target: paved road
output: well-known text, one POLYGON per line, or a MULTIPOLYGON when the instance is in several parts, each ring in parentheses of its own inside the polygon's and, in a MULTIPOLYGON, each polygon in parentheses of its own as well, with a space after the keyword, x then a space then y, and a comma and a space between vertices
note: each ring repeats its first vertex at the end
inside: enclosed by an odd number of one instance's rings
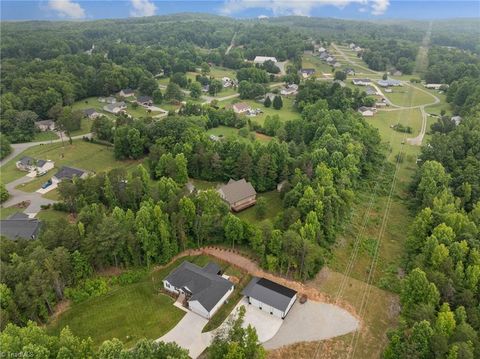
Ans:
MULTIPOLYGON (((45 141, 33 142, 21 143, 13 144, 11 145, 12 149, 12 153, 0 161, 0 167, 7 163, 13 158, 27 149, 34 146, 45 144, 58 143, 62 142, 61 138, 58 139, 45 141)), ((90 133, 85 134, 76 136, 73 136, 72 139, 80 139, 84 137, 89 137, 89 138, 93 135, 90 133)), ((64 141, 68 141, 68 138, 64 138, 64 141)))
POLYGON ((43 198, 41 194, 36 192, 24 192, 15 188, 16 186, 27 183, 33 180, 36 177, 29 177, 25 176, 6 184, 6 188, 10 194, 10 198, 2 204, 2 207, 6 208, 26 201, 30 201, 29 207, 25 208, 23 212, 30 215, 35 215, 41 210, 41 206, 55 203, 55 201, 49 199, 43 198))
POLYGON ((370 69, 369 68, 362 65, 360 65, 353 61, 339 48, 338 48, 336 44, 332 43, 332 47, 344 58, 344 60, 358 68, 364 69, 364 70, 368 71, 369 74, 379 74, 381 73, 370 69))

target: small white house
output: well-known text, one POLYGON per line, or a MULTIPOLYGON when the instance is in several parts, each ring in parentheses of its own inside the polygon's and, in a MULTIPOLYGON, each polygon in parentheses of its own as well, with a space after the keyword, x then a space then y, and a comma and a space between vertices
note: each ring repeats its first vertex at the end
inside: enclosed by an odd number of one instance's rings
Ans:
POLYGON ((105 111, 110 113, 117 114, 121 112, 127 108, 125 102, 118 102, 110 104, 109 104, 103 107, 103 108, 105 111))
POLYGON ((264 311, 280 318, 284 319, 295 302, 297 298, 297 292, 294 290, 264 278, 254 277, 245 288, 242 293, 246 298, 249 304, 254 306, 264 311))
POLYGON ((247 103, 241 102, 233 105, 232 107, 235 113, 240 114, 242 114, 247 113, 251 111, 251 108, 247 103))
POLYGON ((370 107, 363 106, 359 108, 358 111, 359 112, 365 117, 373 117, 377 109, 370 107))
POLYGON ((271 61, 275 63, 277 63, 277 59, 275 57, 261 56, 256 56, 254 60, 252 61, 256 64, 262 64, 267 61, 271 61))
POLYGON ((125 89, 122 89, 119 93, 120 96, 123 97, 131 97, 135 95, 134 90, 133 90, 129 88, 125 89))
POLYGON ((29 172, 31 173, 30 177, 33 177, 34 175, 39 176, 46 174, 50 170, 54 168, 54 162, 50 160, 37 160, 31 157, 25 156, 20 159, 20 160, 16 162, 16 166, 18 170, 29 172))
POLYGON ((55 130, 55 122, 51 120, 41 120, 35 122, 35 126, 41 131, 51 131, 55 130))
POLYGON ((360 78, 356 79, 352 79, 352 83, 355 85, 360 86, 366 86, 370 85, 371 81, 370 79, 364 78, 360 78))
POLYGON ((221 269, 217 264, 210 262, 202 268, 185 260, 181 265, 174 270, 163 280, 164 288, 171 293, 178 294, 181 299, 183 298, 184 305, 194 312, 209 320, 227 300, 233 291, 234 287, 233 283, 221 276, 221 269))

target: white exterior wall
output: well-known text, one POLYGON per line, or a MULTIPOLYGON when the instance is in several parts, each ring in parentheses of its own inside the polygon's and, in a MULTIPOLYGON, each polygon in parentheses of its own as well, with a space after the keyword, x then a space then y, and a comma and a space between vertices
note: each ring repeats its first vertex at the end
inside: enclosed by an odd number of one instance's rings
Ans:
POLYGON ((165 289, 168 291, 178 294, 179 292, 176 288, 167 281, 165 280, 163 280, 163 284, 165 289))
POLYGON ((284 312, 264 303, 257 300, 257 299, 250 297, 249 300, 250 304, 268 313, 272 313, 272 315, 274 315, 280 318, 284 318, 285 316, 293 305, 296 299, 296 294, 291 300, 285 312, 284 312))
POLYGON ((44 171, 47 172, 52 169, 54 168, 54 162, 52 161, 47 161, 43 166, 39 168, 40 172, 44 171))
POLYGON ((233 291, 234 289, 234 288, 233 284, 229 291, 226 292, 226 293, 209 312, 197 301, 190 301, 188 302, 189 306, 190 309, 194 312, 208 319, 210 319, 218 310, 224 303, 233 291))

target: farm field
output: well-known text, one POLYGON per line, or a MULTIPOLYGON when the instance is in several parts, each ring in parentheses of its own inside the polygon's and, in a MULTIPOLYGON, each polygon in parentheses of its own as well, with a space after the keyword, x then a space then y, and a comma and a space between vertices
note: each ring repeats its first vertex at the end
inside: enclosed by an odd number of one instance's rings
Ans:
POLYGON ((38 159, 47 159, 55 162, 55 168, 47 173, 47 175, 37 178, 20 188, 22 191, 32 192, 36 190, 46 181, 55 174, 58 169, 64 165, 76 167, 94 172, 107 171, 114 168, 121 167, 130 168, 141 162, 139 161, 118 161, 114 159, 113 151, 113 147, 104 146, 87 142, 80 140, 74 140, 72 146, 66 140, 64 148, 62 143, 58 143, 34 146, 28 149, 10 161, 2 167, 2 182, 8 183, 27 174, 16 169, 15 162, 24 156, 29 156, 38 159))

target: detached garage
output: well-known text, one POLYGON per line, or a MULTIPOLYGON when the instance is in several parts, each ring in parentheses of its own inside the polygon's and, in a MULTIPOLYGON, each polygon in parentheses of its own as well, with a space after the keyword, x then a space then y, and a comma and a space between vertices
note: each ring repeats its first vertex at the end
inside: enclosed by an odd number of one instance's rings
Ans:
POLYGON ((293 305, 297 297, 297 292, 289 288, 264 278, 254 277, 241 293, 247 298, 248 303, 271 314, 284 319, 293 305))

